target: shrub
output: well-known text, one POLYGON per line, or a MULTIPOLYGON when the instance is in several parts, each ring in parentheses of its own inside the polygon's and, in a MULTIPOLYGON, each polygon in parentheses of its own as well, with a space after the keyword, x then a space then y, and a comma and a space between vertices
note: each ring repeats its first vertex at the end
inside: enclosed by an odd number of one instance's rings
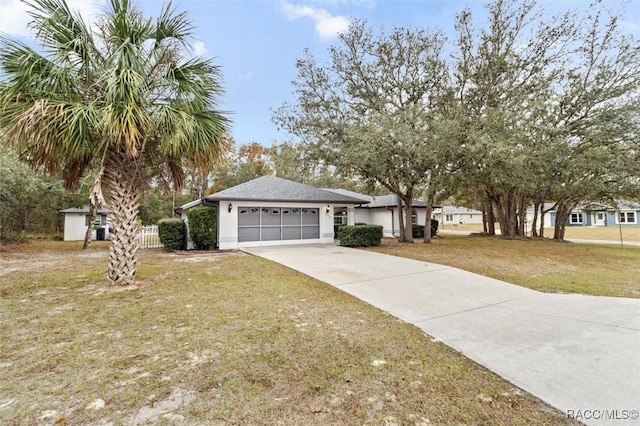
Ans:
POLYGON ((159 237, 166 251, 171 251, 184 249, 186 244, 186 226, 183 220, 176 218, 169 219, 163 219, 158 222, 158 227, 159 237))
POLYGON ((383 227, 378 225, 355 225, 353 226, 343 226, 339 228, 338 238, 339 238, 341 246, 352 247, 361 247, 376 246, 380 245, 383 233, 383 227))
POLYGON ((412 233, 413 238, 423 238, 425 234, 425 227, 422 225, 413 224, 412 233))
POLYGON ((431 237, 435 237, 437 234, 439 226, 439 223, 437 219, 433 219, 432 217, 431 222, 431 237))
POLYGON ((189 232, 195 248, 197 250, 207 250, 216 246, 217 240, 216 227, 217 229, 217 209, 215 208, 204 206, 198 206, 190 209, 188 211, 189 232))
POLYGON ((360 222, 356 222, 355 225, 367 225, 367 223, 360 222))

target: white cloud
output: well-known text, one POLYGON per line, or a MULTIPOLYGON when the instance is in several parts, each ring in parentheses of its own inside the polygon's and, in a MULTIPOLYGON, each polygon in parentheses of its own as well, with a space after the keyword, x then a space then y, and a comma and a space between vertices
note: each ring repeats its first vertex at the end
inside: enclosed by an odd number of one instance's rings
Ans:
MULTIPOLYGON (((28 23, 32 20, 31 16, 27 13, 29 6, 19 0, 0 0, 0 31, 14 36, 29 37, 33 35, 28 28, 28 23)), ((79 12, 85 22, 91 24, 102 10, 95 0, 67 0, 70 9, 79 12)))
POLYGON ((203 41, 195 41, 191 47, 191 49, 194 54, 195 55, 199 57, 204 56, 206 55, 208 51, 203 41))
POLYGON ((320 38, 325 39, 333 38, 347 29, 350 23, 349 19, 343 16, 338 15, 334 16, 324 9, 308 6, 281 2, 281 9, 286 18, 290 20, 296 20, 302 18, 311 18, 315 23, 315 32, 320 38))

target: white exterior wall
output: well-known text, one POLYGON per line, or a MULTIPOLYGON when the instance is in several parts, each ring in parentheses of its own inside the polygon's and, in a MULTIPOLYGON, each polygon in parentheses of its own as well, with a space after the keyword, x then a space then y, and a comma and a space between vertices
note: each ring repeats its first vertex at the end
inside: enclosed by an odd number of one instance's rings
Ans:
MULTIPOLYGON (((64 241, 83 241, 87 230, 86 221, 86 213, 64 213, 64 241)), ((95 231, 93 231, 92 239, 95 239, 96 235, 95 231)))
MULTIPOLYGON (((396 237, 400 235, 399 225, 398 210, 397 208, 372 208, 374 209, 359 208, 355 209, 355 223, 361 223, 359 222, 376 225, 379 225, 383 227, 383 237, 396 237)), ((417 216, 417 220, 416 225, 424 226, 426 217, 426 208, 415 208, 417 216)))
MULTIPOLYGON (((87 230, 86 221, 86 217, 89 213, 80 212, 76 213, 64 213, 64 226, 63 241, 83 241, 87 230)), ((94 229, 91 236, 92 240, 96 240, 96 230, 94 229)), ((105 229, 105 238, 108 238, 109 234, 108 229, 105 229)), ((107 215, 107 225, 111 223, 107 215)), ((98 214, 98 219, 102 214, 98 214)))
POLYGON ((327 204, 289 202, 234 201, 221 200, 219 203, 219 222, 218 235, 219 249, 223 250, 228 249, 234 249, 248 247, 280 245, 311 244, 315 243, 330 244, 334 244, 333 219, 333 205, 330 205, 330 210, 327 214, 325 211, 327 204), (238 207, 246 207, 317 208, 319 209, 319 222, 320 239, 315 239, 264 241, 238 242, 238 237, 237 233, 238 225, 238 207), (227 209, 230 202, 232 206, 231 212, 227 209))
MULTIPOLYGON (((527 232, 531 232, 531 227, 533 223, 533 216, 534 216, 533 212, 527 212, 525 219, 526 221, 525 223, 527 232)), ((544 227, 547 228, 552 228, 554 227, 551 222, 551 212, 546 212, 544 218, 544 227)), ((537 228, 539 228, 540 224, 540 214, 538 214, 538 219, 537 228)))

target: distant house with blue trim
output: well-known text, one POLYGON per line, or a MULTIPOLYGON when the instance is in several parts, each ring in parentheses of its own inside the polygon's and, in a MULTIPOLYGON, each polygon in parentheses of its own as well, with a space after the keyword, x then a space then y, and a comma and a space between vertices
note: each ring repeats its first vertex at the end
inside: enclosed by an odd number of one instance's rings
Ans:
MULTIPOLYGON (((640 226, 640 203, 632 201, 621 200, 617 202, 617 209, 609 205, 594 203, 590 203, 572 211, 567 221, 567 226, 640 226)), ((551 226, 555 226, 556 220, 556 211, 550 211, 551 226)))

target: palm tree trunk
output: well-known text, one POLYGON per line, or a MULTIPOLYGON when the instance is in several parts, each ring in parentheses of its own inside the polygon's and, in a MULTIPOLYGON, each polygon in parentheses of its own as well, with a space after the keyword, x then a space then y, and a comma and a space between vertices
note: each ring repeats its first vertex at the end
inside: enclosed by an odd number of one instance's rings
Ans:
POLYGON ((137 186, 137 169, 135 162, 121 153, 115 153, 108 158, 105 170, 105 179, 111 199, 109 205, 113 212, 113 230, 109 252, 109 261, 107 277, 112 285, 128 285, 133 284, 136 272, 138 245, 138 226, 137 221, 139 202, 139 192, 137 186))

